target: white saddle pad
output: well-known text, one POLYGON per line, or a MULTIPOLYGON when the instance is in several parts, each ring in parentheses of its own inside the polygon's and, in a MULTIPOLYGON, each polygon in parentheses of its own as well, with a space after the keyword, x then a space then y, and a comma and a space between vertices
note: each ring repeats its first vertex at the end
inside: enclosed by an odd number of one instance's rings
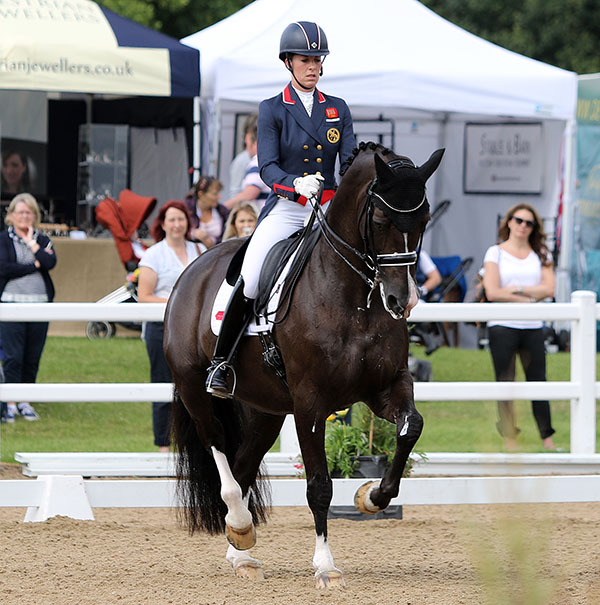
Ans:
MULTIPOLYGON (((250 322, 246 331, 246 335, 256 335, 260 332, 271 331, 273 324, 272 319, 274 319, 284 282, 296 254, 295 252, 288 261, 271 292, 267 309, 268 316, 262 315, 256 318, 250 322)), ((219 334, 224 313, 232 292, 234 288, 224 279, 217 293, 213 304, 211 316, 211 329, 215 336, 219 334)))

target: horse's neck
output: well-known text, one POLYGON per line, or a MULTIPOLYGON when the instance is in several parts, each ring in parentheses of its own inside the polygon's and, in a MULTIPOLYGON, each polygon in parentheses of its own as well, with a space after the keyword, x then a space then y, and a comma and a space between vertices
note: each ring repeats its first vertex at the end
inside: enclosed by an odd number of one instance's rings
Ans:
MULTIPOLYGON (((364 254, 364 245, 359 228, 359 217, 365 202, 365 190, 375 174, 372 157, 365 159, 358 156, 342 179, 326 215, 327 224, 344 242, 359 252, 364 254)), ((367 269, 362 260, 329 235, 321 237, 311 257, 311 263, 317 263, 317 270, 310 274, 317 275, 326 283, 337 285, 328 291, 326 296, 342 300, 347 308, 365 307, 367 287, 363 280, 340 256, 344 257, 350 264, 363 273, 366 273, 367 269), (338 252, 333 251, 330 241, 338 252)))
POLYGON ((362 246, 362 242, 358 227, 359 217, 365 202, 365 190, 375 175, 373 164, 373 155, 369 153, 357 156, 342 179, 327 214, 327 220, 333 230, 349 244, 355 247, 362 246))

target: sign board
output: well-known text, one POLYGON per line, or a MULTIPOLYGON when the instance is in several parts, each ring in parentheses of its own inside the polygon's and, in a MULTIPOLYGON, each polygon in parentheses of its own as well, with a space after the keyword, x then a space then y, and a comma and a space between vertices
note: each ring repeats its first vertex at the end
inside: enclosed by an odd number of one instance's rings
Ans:
POLYGON ((464 192, 474 194, 488 193, 495 194, 540 194, 542 190, 543 176, 543 132, 541 123, 467 123, 465 127, 464 150, 464 192))

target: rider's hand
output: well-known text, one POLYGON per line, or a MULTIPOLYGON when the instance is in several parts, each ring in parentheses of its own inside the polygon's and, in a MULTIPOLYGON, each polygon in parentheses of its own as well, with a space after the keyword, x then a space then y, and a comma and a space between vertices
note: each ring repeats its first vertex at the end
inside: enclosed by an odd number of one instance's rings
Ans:
POLYGON ((296 178, 293 183, 295 190, 298 194, 307 198, 308 199, 312 198, 317 194, 324 179, 323 175, 308 175, 306 176, 296 178))

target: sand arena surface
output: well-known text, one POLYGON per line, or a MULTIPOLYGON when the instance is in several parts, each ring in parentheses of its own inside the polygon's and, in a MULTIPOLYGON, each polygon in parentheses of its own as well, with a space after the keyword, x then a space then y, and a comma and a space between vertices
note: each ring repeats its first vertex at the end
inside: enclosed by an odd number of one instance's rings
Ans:
MULTIPOLYGON (((224 557, 227 545, 224 536, 190 535, 177 523, 173 509, 94 509, 96 521, 79 521, 58 517, 43 523, 23 523, 25 509, 0 508, 0 601, 3 605, 100 604, 303 605, 308 603, 381 605, 528 604, 600 604, 600 504, 587 504, 404 507, 404 520, 329 521, 329 538, 336 564, 345 573, 347 588, 329 591, 315 589, 311 561, 315 542, 312 517, 306 508, 275 508, 269 524, 258 529, 258 543, 250 552, 262 562, 266 578, 259 583, 236 578, 224 557)), ((4 471, 0 479, 16 478, 4 471)))

